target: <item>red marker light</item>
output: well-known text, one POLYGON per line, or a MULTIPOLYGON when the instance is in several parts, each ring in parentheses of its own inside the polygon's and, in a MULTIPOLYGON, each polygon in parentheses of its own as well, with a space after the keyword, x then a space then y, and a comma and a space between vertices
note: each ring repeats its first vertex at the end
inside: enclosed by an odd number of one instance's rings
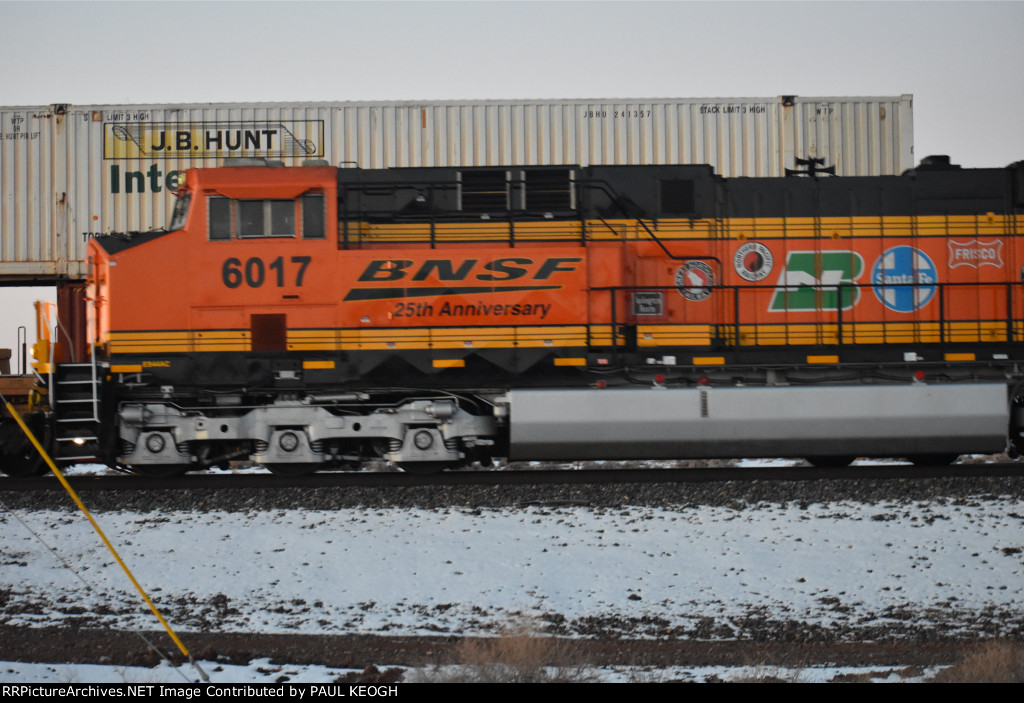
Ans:
POLYGON ((914 372, 914 377, 916 381, 923 381, 925 378, 925 374, 922 370, 918 370, 914 372))
POLYGON ((606 381, 602 380, 598 380, 595 385, 598 389, 602 389, 606 388, 606 381))
POLYGON ((710 378, 706 375, 701 375, 697 380, 700 385, 709 385, 710 382, 710 378))
POLYGON ((655 377, 655 382, 659 384, 663 383, 665 379, 664 375, 659 373, 655 377))

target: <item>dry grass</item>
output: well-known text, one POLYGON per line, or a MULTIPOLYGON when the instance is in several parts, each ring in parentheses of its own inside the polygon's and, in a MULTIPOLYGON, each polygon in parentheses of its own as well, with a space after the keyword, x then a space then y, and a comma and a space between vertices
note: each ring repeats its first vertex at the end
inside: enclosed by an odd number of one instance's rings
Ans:
POLYGON ((746 667, 728 678, 729 682, 734 683, 801 683, 800 671, 765 665, 759 665, 751 667, 746 667))
POLYGON ((538 635, 524 626, 504 631, 498 638, 484 638, 464 639, 457 648, 455 664, 422 673, 420 680, 428 682, 461 683, 580 683, 598 681, 597 677, 588 666, 579 663, 571 645, 555 638, 538 635))
POLYGON ((1024 647, 1007 642, 997 641, 986 645, 966 657, 960 662, 938 673, 931 681, 941 683, 1024 683, 1024 647))

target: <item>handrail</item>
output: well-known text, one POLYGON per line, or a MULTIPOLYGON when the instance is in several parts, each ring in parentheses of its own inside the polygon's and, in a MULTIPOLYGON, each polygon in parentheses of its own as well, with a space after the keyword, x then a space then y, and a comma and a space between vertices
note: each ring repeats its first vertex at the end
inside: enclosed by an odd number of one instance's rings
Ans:
MULTIPOLYGON (((426 210, 419 212, 397 212, 393 210, 378 211, 358 208, 349 208, 348 199, 343 199, 339 209, 341 248, 346 249, 350 246, 349 226, 353 221, 370 220, 376 217, 385 217, 400 223, 422 222, 430 225, 429 241, 432 249, 436 246, 436 225, 445 222, 470 222, 474 216, 486 216, 487 221, 507 223, 509 228, 508 242, 510 247, 516 247, 515 222, 551 220, 548 212, 516 209, 501 209, 485 213, 461 210, 441 212, 426 210)), ((715 256, 679 255, 674 254, 647 223, 642 213, 635 213, 609 183, 602 179, 572 181, 576 187, 593 190, 603 193, 625 218, 635 221, 668 258, 674 261, 694 260, 713 261, 717 267, 717 274, 720 278, 723 270, 720 258, 715 256)), ((408 190, 428 190, 432 198, 434 190, 450 190, 458 187, 456 183, 353 182, 344 184, 345 189, 360 193, 387 193, 408 190)), ((525 184, 522 179, 508 179, 506 185, 525 184)), ((585 237, 585 221, 580 219, 581 237, 585 237)), ((613 230, 604 218, 594 218, 613 230)), ((562 220, 576 219, 567 214, 557 219, 562 220)), ((578 216, 581 210, 578 206, 572 210, 578 216)))
MULTIPOLYGON (((960 324, 977 325, 973 339, 963 340, 964 344, 995 344, 1017 346, 1024 344, 1024 339, 1017 339, 1016 323, 1024 323, 1024 318, 1015 320, 1013 300, 1015 290, 1024 292, 1024 282, 1010 281, 985 282, 942 282, 924 285, 920 283, 890 283, 884 284, 843 282, 834 284, 788 286, 716 285, 704 286, 716 294, 732 295, 732 305, 725 304, 719 308, 724 312, 731 308, 730 318, 719 317, 710 321, 679 318, 668 320, 666 314, 646 324, 705 324, 711 327, 732 328, 732 343, 726 344, 727 349, 748 346, 740 343, 740 327, 745 324, 753 326, 783 324, 796 327, 808 327, 816 325, 834 325, 836 329, 835 343, 817 342, 829 346, 846 346, 846 330, 850 330, 850 343, 857 344, 857 333, 853 331, 853 325, 880 325, 914 323, 922 327, 913 329, 913 344, 934 344, 945 347, 958 343, 956 336, 965 334, 952 326, 960 324), (853 319, 849 312, 854 305, 844 305, 850 298, 842 292, 846 290, 860 291, 879 288, 922 288, 931 286, 937 287, 938 300, 933 302, 935 314, 903 318, 895 317, 902 314, 894 311, 889 316, 865 318, 862 314, 853 319), (744 319, 742 297, 746 294, 770 295, 777 290, 795 291, 808 289, 822 293, 836 292, 835 307, 802 311, 817 315, 817 319, 795 322, 791 320, 765 321, 763 317, 744 319), (1006 307, 999 315, 983 316, 977 305, 972 305, 973 317, 950 318, 948 314, 947 291, 954 289, 992 290, 997 297, 999 288, 1004 289, 1006 307), (1001 322, 1005 328, 1004 338, 985 342, 983 325, 987 323, 989 330, 997 329, 1001 322), (938 341, 921 341, 923 336, 937 334, 938 341), (927 332, 929 325, 934 331, 927 332)), ((618 300, 619 293, 679 290, 679 286, 667 285, 658 286, 645 285, 641 286, 596 286, 589 289, 594 294, 608 293, 611 318, 608 322, 596 320, 590 324, 610 324, 614 326, 644 324, 643 316, 634 315, 629 304, 623 312, 618 300)), ((612 346, 619 346, 613 339, 612 346)))
MULTIPOLYGON (((648 235, 659 247, 667 257, 674 261, 695 260, 701 260, 705 259, 715 261, 718 265, 720 274, 722 270, 721 260, 717 257, 711 256, 677 256, 671 253, 667 247, 645 223, 642 216, 630 213, 629 209, 616 192, 606 181, 598 179, 577 182, 585 188, 590 188, 603 192, 622 213, 627 218, 635 220, 645 231, 648 235)), ((604 218, 597 218, 603 223, 608 226, 604 218)))
MULTIPOLYGON (((49 353, 48 366, 49 370, 48 381, 48 391, 49 405, 52 410, 55 406, 56 399, 55 392, 55 380, 56 376, 55 365, 55 350, 56 344, 50 342, 49 347, 49 353)), ((54 330, 54 338, 58 333, 58 329, 55 325, 54 330)))
POLYGON ((98 406, 98 389, 97 366, 97 361, 96 357, 95 344, 90 344, 91 356, 91 361, 90 365, 91 371, 91 386, 93 414, 93 421, 100 422, 98 406))
POLYGON ((27 372, 27 329, 23 324, 17 328, 17 345, 19 353, 18 374, 24 376, 27 372))

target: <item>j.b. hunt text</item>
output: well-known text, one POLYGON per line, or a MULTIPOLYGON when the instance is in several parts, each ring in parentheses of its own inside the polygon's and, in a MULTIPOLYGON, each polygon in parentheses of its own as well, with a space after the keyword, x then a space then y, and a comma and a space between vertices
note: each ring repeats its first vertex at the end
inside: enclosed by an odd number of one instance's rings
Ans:
POLYGON ((280 135, 277 129, 208 129, 203 131, 202 136, 194 144, 192 131, 183 130, 174 131, 162 130, 153 133, 149 146, 151 151, 183 151, 198 150, 202 147, 206 151, 218 150, 237 151, 242 149, 271 150, 275 148, 274 139, 280 135))

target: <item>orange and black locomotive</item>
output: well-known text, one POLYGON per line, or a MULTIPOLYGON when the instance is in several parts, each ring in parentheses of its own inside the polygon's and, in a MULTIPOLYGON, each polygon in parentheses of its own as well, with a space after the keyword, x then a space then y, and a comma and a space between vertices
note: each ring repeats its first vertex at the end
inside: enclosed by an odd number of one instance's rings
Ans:
POLYGON ((49 405, 56 419, 73 419, 71 400, 95 399, 94 416, 54 426, 54 442, 87 447, 100 461, 156 476, 212 467, 243 458, 285 474, 354 466, 376 457, 420 473, 498 459, 604 459, 795 455, 836 462, 859 456, 903 456, 933 459, 1013 448, 1021 429, 1017 399, 1024 334, 1023 244, 1024 166, 964 170, 934 156, 900 177, 831 177, 813 168, 789 178, 720 178, 707 166, 476 167, 373 170, 249 163, 187 172, 167 231, 98 237, 90 243, 89 333, 96 360, 92 368, 63 371, 49 405))

